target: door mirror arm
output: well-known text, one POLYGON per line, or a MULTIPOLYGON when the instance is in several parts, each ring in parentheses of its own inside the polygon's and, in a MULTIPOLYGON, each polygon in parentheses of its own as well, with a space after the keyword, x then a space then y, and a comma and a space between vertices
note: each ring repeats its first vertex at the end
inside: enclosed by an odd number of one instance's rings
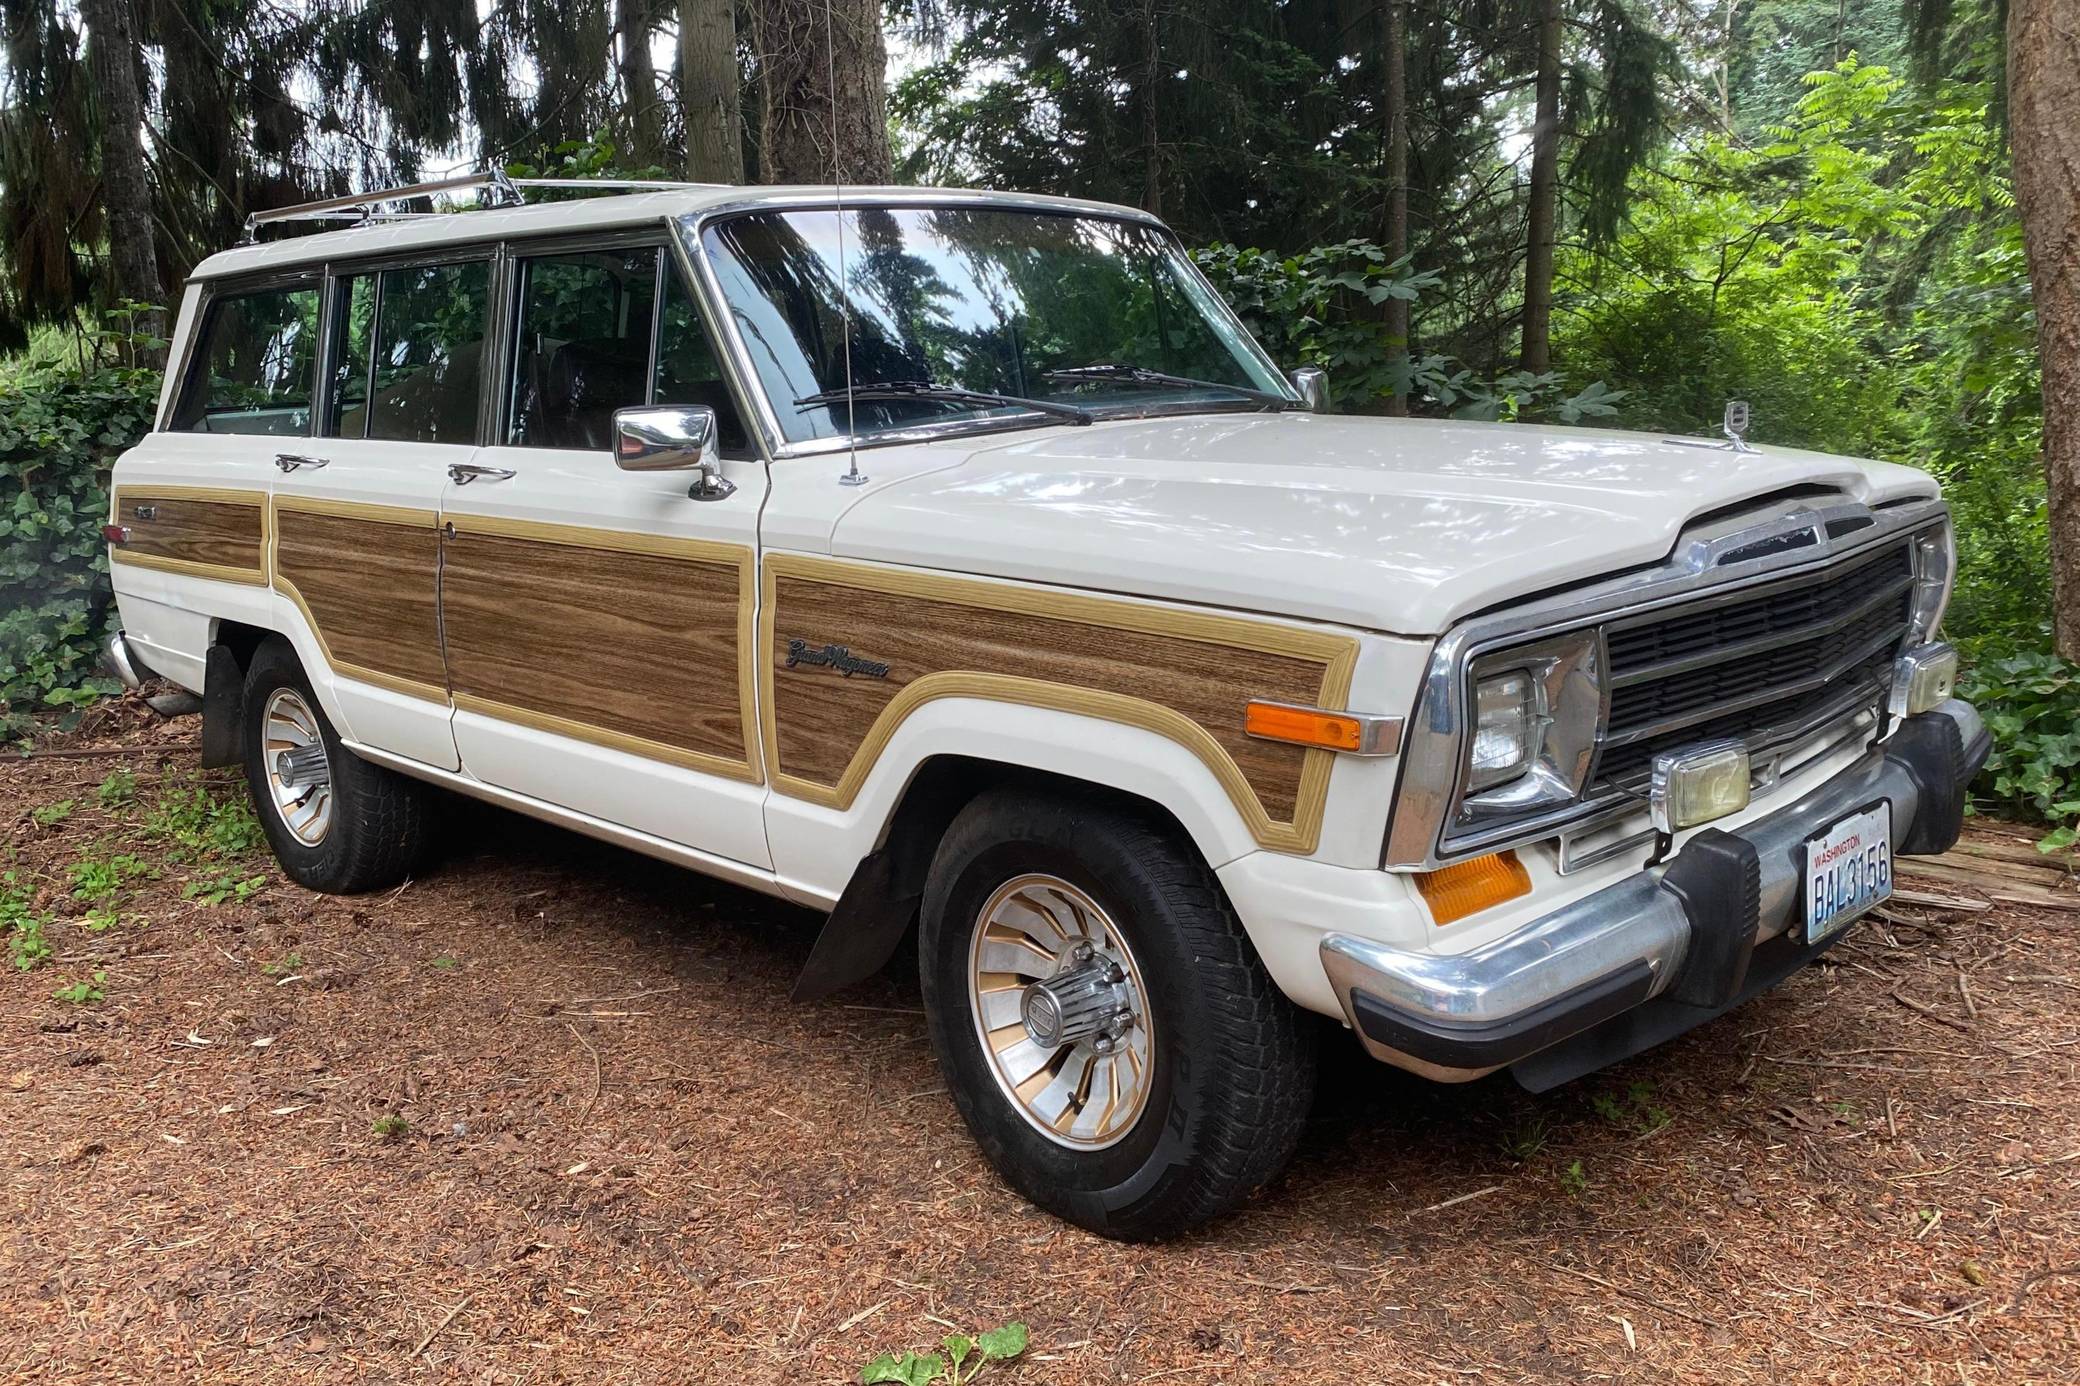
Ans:
POLYGON ((1302 401, 1302 407, 1306 412, 1321 413, 1331 412, 1326 371, 1314 366, 1300 366, 1290 373, 1291 382, 1302 401))
POLYGON ((688 490, 689 497, 698 500, 719 500, 733 493, 736 485, 723 476, 718 463, 707 456, 717 430, 717 417, 712 407, 659 405, 618 409, 614 416, 614 456, 618 469, 637 472, 691 470, 700 473, 688 490))

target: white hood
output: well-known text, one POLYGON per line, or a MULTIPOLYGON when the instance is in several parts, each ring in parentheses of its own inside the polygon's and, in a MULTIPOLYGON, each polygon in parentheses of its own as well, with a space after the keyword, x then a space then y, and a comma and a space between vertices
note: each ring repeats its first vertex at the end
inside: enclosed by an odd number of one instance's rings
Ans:
POLYGON ((833 554, 1292 616, 1402 634, 1435 635, 1466 615, 1530 593, 1663 559, 1690 518, 1765 493, 1817 483, 1870 503, 1937 490, 1932 479, 1912 469, 1773 447, 1746 455, 1615 430, 1288 414, 1173 417, 1052 429, 1003 444, 943 443, 971 451, 965 461, 875 491, 840 518, 831 541, 833 554))

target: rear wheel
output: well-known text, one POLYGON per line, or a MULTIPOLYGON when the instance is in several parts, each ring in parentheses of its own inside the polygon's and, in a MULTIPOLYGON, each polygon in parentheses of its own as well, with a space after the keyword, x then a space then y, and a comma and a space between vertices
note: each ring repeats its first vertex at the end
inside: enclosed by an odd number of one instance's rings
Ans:
POLYGON ((331 893, 352 893, 393 886, 407 877, 421 856, 425 835, 424 786, 359 758, 341 744, 290 646, 278 638, 265 641, 254 653, 244 684, 244 768, 256 811, 276 856, 289 877, 310 889, 331 893))
POLYGON ((923 901, 919 963, 933 1043, 957 1105, 986 1155, 1010 1183, 1042 1208, 1101 1235, 1137 1241, 1173 1236, 1233 1208, 1285 1166, 1311 1103, 1315 1067, 1310 1033, 1265 973, 1217 881, 1198 855, 1166 826, 1108 805, 993 790, 959 814, 937 853, 923 901))

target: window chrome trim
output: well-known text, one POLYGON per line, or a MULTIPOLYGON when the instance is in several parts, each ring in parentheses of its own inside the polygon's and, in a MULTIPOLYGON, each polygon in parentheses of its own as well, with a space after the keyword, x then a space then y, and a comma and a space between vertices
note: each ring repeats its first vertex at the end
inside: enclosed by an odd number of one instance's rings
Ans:
MULTIPOLYGON (((1464 788, 1462 741, 1472 721, 1466 672, 1474 658, 1533 640, 1648 614, 1678 605, 1701 608, 1734 602, 1769 584, 1803 578, 1950 518, 1940 497, 1926 496, 1873 508, 1852 501, 1800 508, 1758 524, 1743 524, 1743 516, 1707 523, 1679 538, 1668 561, 1470 619, 1439 639, 1423 676, 1406 733, 1381 866, 1394 871, 1433 870, 1452 862, 1553 837, 1559 831, 1623 809, 1633 797, 1608 795, 1481 832, 1461 833, 1446 848, 1446 834, 1464 788), (1726 556, 1802 530, 1813 537, 1807 543, 1725 563, 1726 556), (1871 522, 1835 539, 1826 533, 1829 521, 1866 518, 1871 522)), ((1798 735, 1788 729, 1768 729, 1771 741, 1798 735)), ((1827 721, 1857 709, 1832 707, 1827 721)))

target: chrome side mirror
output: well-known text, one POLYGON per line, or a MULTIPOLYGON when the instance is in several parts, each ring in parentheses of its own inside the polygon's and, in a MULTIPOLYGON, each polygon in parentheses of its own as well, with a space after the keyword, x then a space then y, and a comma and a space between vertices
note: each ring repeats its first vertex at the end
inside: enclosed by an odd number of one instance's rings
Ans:
POLYGON ((734 492, 734 484, 723 477, 716 462, 706 456, 717 429, 716 411, 706 406, 657 406, 618 409, 614 416, 614 455, 617 468, 630 471, 697 470, 700 474, 689 490, 690 498, 706 500, 720 499, 734 492))
POLYGON ((1290 381, 1301 397, 1303 406, 1307 412, 1320 413, 1330 413, 1330 405, 1326 372, 1322 368, 1313 366, 1301 366, 1290 371, 1290 381))

